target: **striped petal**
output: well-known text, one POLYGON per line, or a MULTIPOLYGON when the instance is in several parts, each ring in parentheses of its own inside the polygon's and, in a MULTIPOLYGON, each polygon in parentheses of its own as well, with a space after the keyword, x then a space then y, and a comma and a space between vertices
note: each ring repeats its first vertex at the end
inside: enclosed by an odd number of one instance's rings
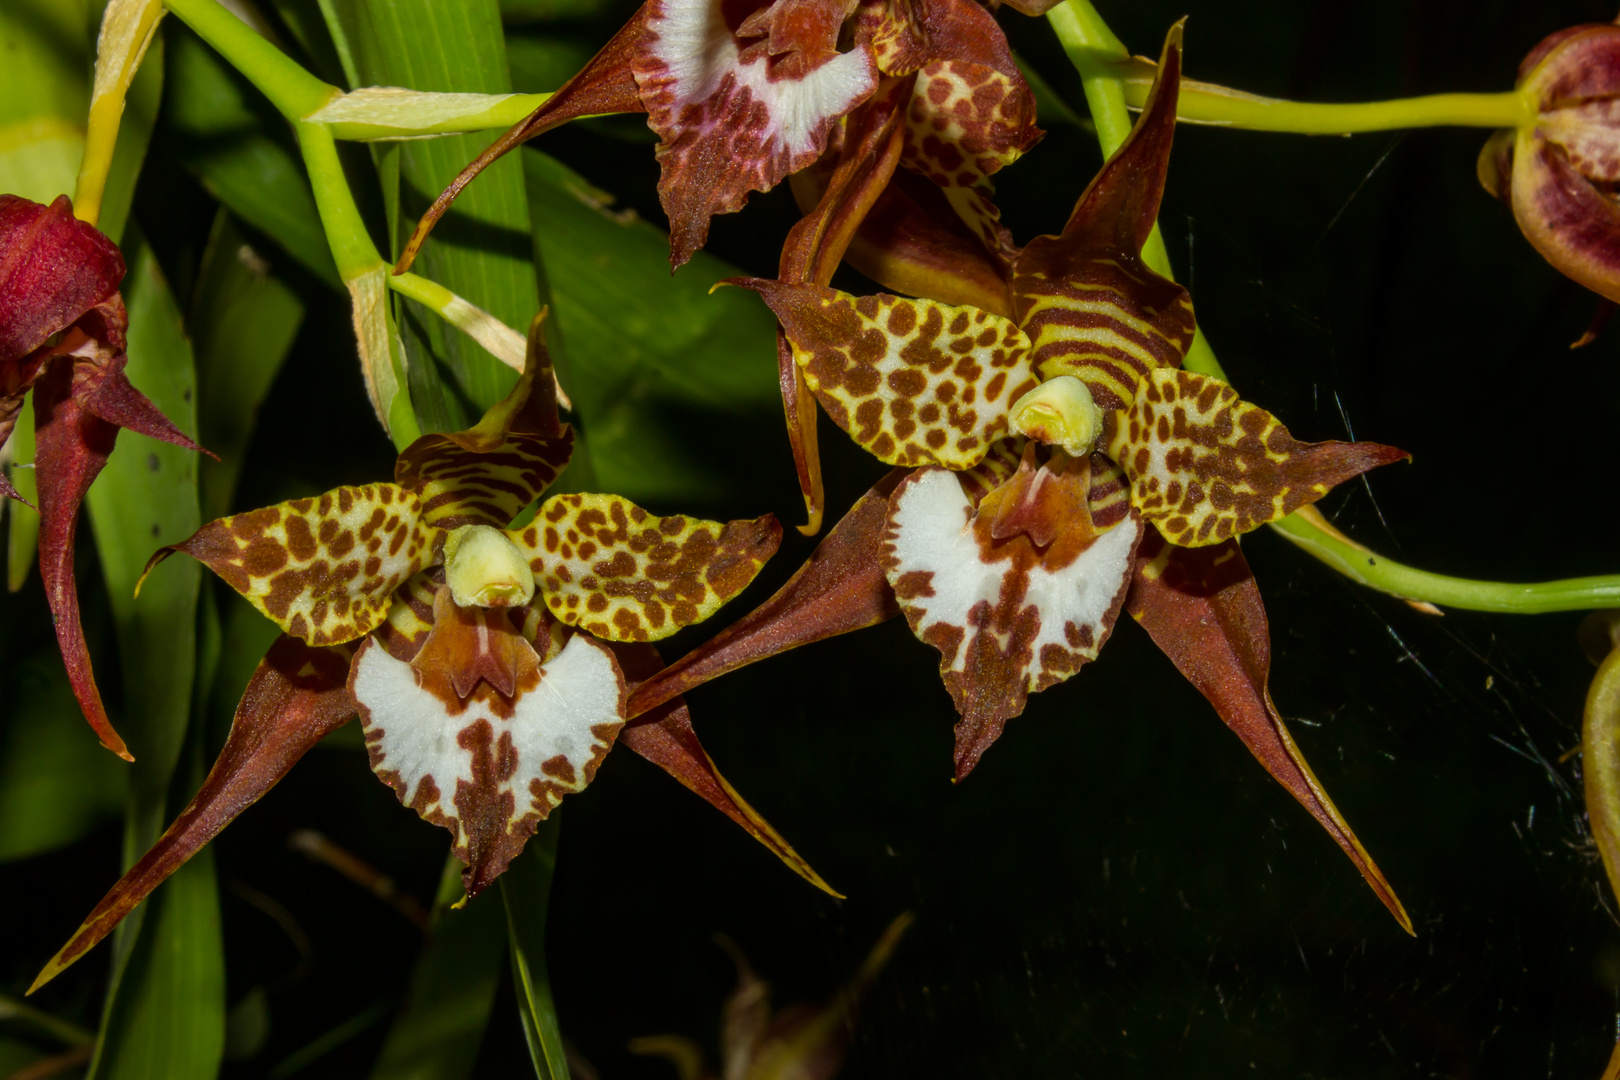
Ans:
POLYGON ((1058 467, 1021 468, 975 508, 956 475, 937 468, 918 470, 893 493, 882 553, 883 568, 915 635, 941 652, 941 673, 962 717, 957 729, 956 768, 958 779, 968 774, 1011 717, 1022 713, 1028 694, 1061 682, 1097 655, 1116 621, 1129 581, 1134 553, 1143 531, 1139 517, 1127 510, 1112 527, 1100 528, 1086 512, 1090 482, 1090 463, 1053 455, 1058 467), (1029 523, 1040 519, 1064 521, 1066 525, 1032 538, 1029 523))
POLYGON ((396 462, 396 483, 420 497, 424 523, 447 529, 476 523, 502 529, 547 489, 571 459, 573 432, 558 419, 555 377, 543 337, 545 314, 543 310, 530 327, 524 371, 511 392, 467 431, 423 435, 403 451, 396 462))
POLYGON ((669 636, 681 628, 706 619, 748 585, 780 544, 781 527, 772 516, 722 523, 680 516, 657 517, 617 495, 569 494, 548 499, 529 528, 507 534, 527 556, 548 608, 559 620, 611 641, 650 641, 669 636))
POLYGON ((377 484, 360 487, 342 487, 315 498, 301 499, 211 522, 183 543, 160 549, 148 563, 147 572, 174 552, 186 553, 204 563, 287 633, 315 646, 355 640, 380 626, 391 608, 393 594, 408 578, 435 562, 444 533, 422 522, 419 497, 395 485, 377 484))
POLYGON ((1164 185, 1174 126, 1180 67, 1180 25, 1167 38, 1153 89, 1131 134, 1088 186, 1060 237, 1039 237, 1026 247, 1014 266, 1013 291, 1019 322, 1033 343, 1035 365, 1044 379, 1071 373, 1086 382, 1096 403, 1104 409, 1128 407, 1138 381, 1151 369, 1179 367, 1196 329, 1187 291, 1151 270, 1139 255, 1156 219, 1164 185))
MULTIPOLYGON (((863 47, 844 53, 833 51, 816 4, 794 6, 817 17, 804 19, 811 40, 782 41, 765 11, 743 24, 730 21, 738 12, 717 0, 650 0, 643 9, 645 35, 632 67, 651 126, 661 137, 659 195, 671 222, 672 265, 681 266, 705 241, 711 215, 740 209, 751 191, 765 191, 821 155, 833 124, 874 92, 878 73, 870 52, 863 47), (741 33, 766 34, 764 40, 747 41, 741 33)), ((833 20, 833 42, 839 20, 833 20)))
POLYGON ((1131 502, 1170 542, 1182 546, 1212 545, 1278 519, 1323 497, 1333 486, 1370 469, 1408 457, 1404 451, 1374 443, 1298 443, 1272 414, 1239 399, 1235 391, 1218 380, 1183 370, 1158 369, 1145 377, 1130 409, 1109 413, 1102 438, 1111 457, 1123 467, 1131 482, 1131 502))
POLYGON ((780 319, 807 382, 834 422, 883 462, 902 465, 938 464, 955 469, 969 468, 983 458, 992 442, 1006 434, 1009 406, 1038 382, 1031 370, 1027 339, 1013 322, 982 310, 885 295, 858 297, 814 285, 792 285, 761 279, 740 279, 735 282, 758 291, 780 319))
POLYGON ((557 656, 544 664, 503 613, 453 607, 443 588, 435 605, 435 628, 411 662, 398 661, 375 639, 369 639, 355 656, 348 686, 359 707, 373 771, 425 820, 446 827, 454 838, 454 852, 467 866, 462 879, 468 895, 475 895, 501 874, 561 797, 585 788, 622 727, 625 682, 607 648, 585 635, 575 635, 557 656))

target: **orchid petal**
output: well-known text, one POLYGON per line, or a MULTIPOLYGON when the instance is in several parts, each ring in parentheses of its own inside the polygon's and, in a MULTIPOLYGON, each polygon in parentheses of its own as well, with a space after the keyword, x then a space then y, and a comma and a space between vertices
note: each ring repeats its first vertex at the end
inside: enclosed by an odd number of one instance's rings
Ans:
POLYGON ((315 498, 300 499, 210 522, 184 542, 160 549, 148 563, 147 572, 175 552, 185 553, 204 563, 284 631, 314 646, 353 641, 377 628, 389 613, 394 591, 411 576, 436 561, 445 533, 422 522, 422 502, 415 494, 392 484, 376 484, 359 487, 342 487, 315 498))
MULTIPOLYGON (((894 176, 903 144, 903 104, 910 94, 910 80, 884 79, 871 99, 858 108, 840 132, 836 158, 816 203, 788 233, 779 263, 779 279, 785 282, 827 285, 865 216, 894 176)), ((799 530, 808 536, 819 532, 825 500, 820 468, 815 404, 785 332, 778 326, 777 341, 779 380, 788 426, 789 441, 807 510, 807 523, 799 530)))
POLYGON ((571 429, 560 423, 557 410, 557 388, 544 338, 545 310, 531 324, 524 369, 513 389, 469 430, 422 435, 400 454, 394 471, 397 484, 421 497, 423 522, 446 529, 477 523, 503 529, 550 485, 570 461, 574 439, 571 429))
POLYGON ((1187 290, 1150 269, 1139 254, 1156 220, 1165 180, 1174 127, 1180 68, 1180 24, 1169 34, 1149 98, 1130 135, 1087 187, 1060 237, 1039 237, 1026 247, 1016 263, 1013 287, 1019 322, 1033 342, 1035 364, 1044 379, 1070 373, 1086 381, 1098 406, 1107 409, 1129 407, 1136 383, 1155 368, 1178 368, 1194 336, 1195 324, 1187 290))
POLYGON ((626 712, 634 718, 717 676, 791 649, 880 623, 899 614, 879 560, 880 544, 887 520, 889 495, 905 473, 894 470, 864 495, 830 531, 803 566, 771 598, 705 643, 634 688, 626 712))
POLYGON ((1130 409, 1108 414, 1104 434, 1109 454, 1131 478, 1131 503, 1172 543, 1187 547, 1214 544, 1278 519, 1323 497, 1333 486, 1370 469, 1409 457, 1404 451, 1370 442, 1298 443, 1272 414, 1239 399, 1232 387, 1215 379, 1184 370, 1156 369, 1144 380, 1130 409))
POLYGON ((646 9, 642 9, 572 78, 527 117, 508 130, 457 175, 422 216, 394 268, 396 275, 408 271, 427 236, 461 191, 485 169, 522 143, 575 118, 601 114, 644 112, 630 68, 632 56, 644 46, 643 22, 646 9))
POLYGON ((125 273, 125 264, 117 245, 93 227, 74 218, 71 201, 64 194, 47 206, 10 194, 0 196, 0 365, 18 361, 44 344, 49 338, 77 321, 84 313, 113 294, 125 273))
MULTIPOLYGON (((992 253, 954 212, 940 189, 921 177, 903 171, 896 174, 872 206, 848 246, 845 257, 850 265, 888 290, 908 296, 924 296, 951 305, 975 307, 1011 319, 1015 314, 1010 290, 1011 260, 1000 251, 992 253)), ((819 195, 817 170, 807 170, 794 176, 795 195, 819 195)))
POLYGON ((781 527, 772 516, 722 523, 680 516, 657 517, 617 495, 569 494, 549 498, 528 528, 507 534, 528 557, 549 610, 560 620, 611 641, 646 641, 667 637, 681 628, 706 619, 748 585, 780 544, 781 527))
POLYGON ((1579 172, 1562 149, 1542 139, 1533 131, 1520 133, 1514 146, 1509 197, 1516 221, 1527 239, 1555 269, 1608 300, 1620 301, 1620 209, 1604 189, 1596 186, 1579 172))
POLYGON ((1013 322, 974 308, 952 307, 929 300, 909 300, 884 294, 863 298, 812 285, 793 285, 762 279, 735 279, 735 283, 758 291, 781 321, 809 385, 835 424, 885 463, 907 465, 936 464, 959 469, 979 462, 993 441, 1006 434, 1009 405, 1039 383, 1030 368, 1028 341, 1013 322))
MULTIPOLYGON (((839 899, 843 896, 828 885, 793 847, 726 781, 698 740, 684 699, 675 696, 620 732, 619 743, 655 764, 744 829, 806 881, 839 899)), ((638 682, 658 672, 664 666, 654 647, 644 643, 616 644, 612 648, 628 680, 638 682)))
MULTIPOLYGON (((609 650, 586 635, 575 635, 558 656, 542 667, 532 648, 514 631, 486 624, 481 635, 462 626, 459 620, 440 618, 428 641, 409 664, 396 659, 373 638, 362 645, 354 660, 349 685, 359 707, 373 770, 417 814, 452 831, 455 855, 467 865, 462 880, 468 896, 476 895, 502 872, 561 798, 588 785, 622 725, 626 684, 609 650), (513 655, 522 657, 510 695, 481 680, 463 697, 453 685, 469 641, 483 637, 504 637, 513 655)), ((489 616, 505 620, 504 611, 489 616)))
POLYGON ((812 163, 822 153, 832 126, 875 91, 879 74, 869 50, 858 47, 850 52, 806 57, 790 55, 787 63, 770 55, 768 42, 744 47, 727 23, 725 6, 713 0, 649 0, 643 10, 645 42, 631 63, 651 127, 663 138, 658 154, 662 169, 658 192, 671 224, 672 266, 679 267, 705 242, 711 215, 740 209, 751 191, 767 191, 787 176, 812 163))
POLYGON ((349 665, 348 648, 313 648, 284 635, 272 645, 249 682, 238 707, 227 740, 197 795, 150 849, 105 896, 71 938, 42 971, 28 992, 36 991, 108 935, 131 910, 233 820, 277 784, 313 745, 355 715, 355 706, 345 686, 349 665))
MULTIPOLYGON (((930 467, 914 473, 894 491, 882 553, 884 570, 915 635, 941 652, 941 675, 963 718, 957 728, 956 778, 966 777, 1009 719, 1022 712, 1028 695, 1062 681, 1096 656, 1114 626, 1129 582, 1132 558, 1144 529, 1133 513, 1108 530, 1086 536, 1078 552, 1061 534, 1043 550, 1022 533, 1001 538, 990 535, 988 496, 977 512, 958 478, 948 471, 930 467)), ((1032 498, 1061 498, 1066 487, 1083 501, 1089 486, 1089 470, 1067 475, 1046 475, 1032 485, 1032 498)))
POLYGON ((1256 584, 1235 540, 1200 549, 1185 549, 1169 544, 1150 528, 1140 550, 1126 608, 1194 687, 1199 690, 1272 776, 1309 811, 1350 858, 1383 903, 1410 934, 1413 927, 1397 896, 1311 771, 1268 694, 1270 651, 1267 620, 1256 584))

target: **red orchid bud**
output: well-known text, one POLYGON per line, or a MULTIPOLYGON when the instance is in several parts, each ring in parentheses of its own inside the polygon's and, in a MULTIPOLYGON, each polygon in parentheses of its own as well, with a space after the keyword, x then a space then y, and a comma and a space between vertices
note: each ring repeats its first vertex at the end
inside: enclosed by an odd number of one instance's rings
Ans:
POLYGON ((1511 135, 1501 133, 1487 143, 1479 160, 1479 176, 1486 189, 1509 203, 1524 235, 1557 270, 1609 300, 1620 300, 1620 208, 1615 201, 1615 184, 1620 181, 1620 45, 1620 25, 1591 24, 1560 31, 1541 42, 1521 64, 1517 86, 1526 103, 1528 119, 1511 135))

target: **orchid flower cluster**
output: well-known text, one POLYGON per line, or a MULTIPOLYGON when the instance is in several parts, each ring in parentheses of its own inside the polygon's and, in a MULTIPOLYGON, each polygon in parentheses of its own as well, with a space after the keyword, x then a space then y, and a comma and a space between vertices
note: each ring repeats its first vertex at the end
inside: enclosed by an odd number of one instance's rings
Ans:
MULTIPOLYGON (((425 821, 448 830, 468 898, 495 882, 564 797, 583 790, 616 744, 649 759, 739 825, 812 885, 837 894, 725 780, 698 740, 682 694, 743 665, 903 615, 956 706, 955 779, 966 779, 1029 699, 1082 673, 1128 612, 1274 777, 1333 838, 1402 927, 1413 929, 1399 898, 1305 762, 1270 694, 1267 614, 1239 540, 1265 524, 1333 556, 1356 547, 1309 508, 1338 485, 1409 455, 1379 442, 1300 441, 1271 412, 1242 398, 1206 360, 1190 294, 1163 272, 1154 232, 1177 124, 1275 104, 1182 79, 1182 26, 1171 28, 1157 62, 1117 58, 1116 75, 1141 114, 1054 232, 1020 243, 1000 221, 993 178, 1038 144, 1035 100, 992 11, 974 0, 649 0, 580 72, 499 138, 432 204, 387 279, 375 251, 341 258, 372 402, 400 446, 392 478, 220 518, 154 553, 147 575, 175 553, 200 561, 281 631, 245 689, 225 745, 192 802, 110 891, 40 974, 36 988, 82 956, 323 738, 358 715, 373 772, 425 821), (753 291, 778 321, 777 364, 791 451, 813 535, 827 510, 816 438, 818 411, 891 472, 846 511, 786 586, 668 665, 651 643, 709 619, 748 587, 783 539, 773 516, 726 522, 657 515, 615 494, 551 493, 574 448, 540 313, 524 337, 408 271, 418 250, 457 196, 500 156, 565 122, 606 113, 644 113, 654 134, 674 269, 705 245, 711 218, 788 181, 804 215, 785 239, 777 275, 716 283, 753 291), (387 286, 421 298, 521 370, 512 391, 465 431, 421 433, 374 308, 387 286), (829 284, 845 262, 891 292, 855 296, 829 284)), ((38 435, 39 563, 75 696, 105 746, 127 756, 98 695, 74 594, 75 513, 123 427, 201 451, 125 379, 120 250, 62 198, 48 206, 0 196, 0 442, 31 391, 38 435)), ((1484 116, 1514 119, 1480 157, 1480 175, 1555 267, 1607 298, 1620 301, 1620 229, 1611 189, 1620 178, 1620 143, 1612 103, 1620 28, 1599 26, 1556 34, 1530 54, 1510 101, 1484 116)), ((306 123, 374 123, 365 106, 308 93, 306 123)), ((167 5, 205 35, 224 41, 211 0, 167 5)), ((299 128, 311 160, 331 150, 328 128, 299 128)), ((1461 594, 1382 586, 1419 601, 1461 594)), ((155 9, 115 2, 109 20, 155 9)), ((1026 16, 1052 5, 1012 2, 1026 16)))

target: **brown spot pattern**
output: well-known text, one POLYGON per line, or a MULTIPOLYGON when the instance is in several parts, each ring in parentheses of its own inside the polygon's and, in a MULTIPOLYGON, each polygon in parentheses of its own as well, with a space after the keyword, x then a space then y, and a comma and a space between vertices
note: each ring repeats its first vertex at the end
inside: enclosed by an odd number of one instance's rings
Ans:
POLYGON ((317 498, 301 499, 211 522, 175 548, 202 561, 282 629, 312 645, 331 645, 354 640, 378 627, 389 614, 396 588, 434 561, 443 533, 421 521, 421 504, 415 495, 392 484, 338 488, 317 498))
POLYGON ((683 627, 705 619, 749 584, 780 543, 781 529, 773 517, 720 523, 681 516, 658 517, 616 495, 571 494, 549 498, 536 517, 537 543, 526 544, 529 532, 507 534, 528 556, 546 605, 558 619, 610 641, 647 641, 666 637, 683 627))
POLYGON ((1132 505, 1172 543, 1185 547, 1212 545, 1276 520, 1322 497, 1334 486, 1369 469, 1407 456, 1403 451, 1373 443, 1300 443, 1271 413, 1241 400, 1226 383, 1187 371, 1159 369, 1142 382, 1132 408, 1109 413, 1104 434, 1109 454, 1130 477, 1132 505))
POLYGON ((555 438, 505 432, 498 447, 481 449, 475 431, 427 435, 413 442, 397 459, 395 474, 397 483, 421 497, 423 521, 445 530, 475 523, 503 529, 553 482, 570 460, 574 438, 571 428, 564 426, 555 438))

